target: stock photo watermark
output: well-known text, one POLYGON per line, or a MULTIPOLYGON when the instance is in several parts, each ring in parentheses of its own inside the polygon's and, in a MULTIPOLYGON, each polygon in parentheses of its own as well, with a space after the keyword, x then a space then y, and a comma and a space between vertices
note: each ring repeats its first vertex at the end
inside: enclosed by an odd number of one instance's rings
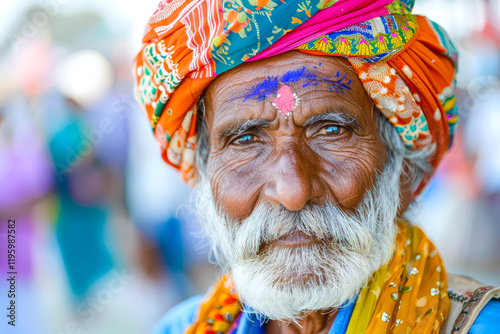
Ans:
POLYGON ((482 76, 473 79, 467 86, 466 89, 468 96, 458 102, 458 107, 460 114, 460 119, 467 120, 469 113, 473 112, 480 102, 485 100, 494 94, 500 92, 500 81, 496 77, 490 76, 482 76))
POLYGON ((16 219, 9 219, 7 223, 7 255, 6 253, 7 265, 8 271, 6 272, 8 285, 7 297, 8 297, 7 313, 8 325, 15 327, 16 325, 16 284, 17 280, 16 257, 16 219))
POLYGON ((39 3, 40 8, 23 19, 19 32, 12 35, 11 38, 11 45, 15 53, 20 51, 27 45, 29 41, 35 39, 40 33, 42 29, 46 28, 49 24, 51 19, 58 15, 61 10, 61 7, 76 0, 46 0, 39 3))
POLYGON ((62 330, 55 332, 51 332, 48 334, 79 334, 82 330, 82 326, 87 325, 94 321, 99 313, 104 311, 108 305, 109 305, 114 301, 116 296, 125 291, 125 290, 131 282, 135 280, 134 276, 127 274, 126 270, 122 269, 121 271, 116 270, 110 271, 110 278, 106 286, 92 296, 87 298, 76 307, 76 315, 78 319, 78 322, 72 321, 67 322, 62 330))
POLYGON ((97 126, 91 129, 86 129, 81 132, 82 139, 80 144, 75 146, 67 145, 65 148, 65 157, 64 161, 55 162, 53 165, 58 179, 61 180, 63 176, 72 172, 76 167, 82 163, 83 159, 91 154, 94 149, 102 143, 105 137, 113 133, 116 129, 115 121, 123 121, 129 117, 131 111, 137 109, 136 103, 132 95, 128 94, 123 94, 111 103, 111 111, 114 117, 104 117, 99 121, 97 126))

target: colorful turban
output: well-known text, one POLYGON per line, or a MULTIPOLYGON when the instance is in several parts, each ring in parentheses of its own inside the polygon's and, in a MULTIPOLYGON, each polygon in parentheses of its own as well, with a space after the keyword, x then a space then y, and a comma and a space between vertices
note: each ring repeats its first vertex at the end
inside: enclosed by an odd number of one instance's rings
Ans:
POLYGON ((216 76, 243 63, 274 56, 290 50, 298 50, 310 54, 346 57, 354 68, 374 104, 395 127, 405 145, 416 150, 428 149, 435 143, 436 151, 431 162, 435 168, 450 145, 458 116, 454 94, 456 68, 458 55, 455 47, 443 29, 425 17, 411 14, 415 0, 309 0, 303 1, 275 0, 162 0, 148 23, 143 41, 143 48, 136 58, 136 98, 151 122, 152 129, 161 146, 163 160, 180 170, 185 181, 194 179, 197 103, 204 90, 216 76))

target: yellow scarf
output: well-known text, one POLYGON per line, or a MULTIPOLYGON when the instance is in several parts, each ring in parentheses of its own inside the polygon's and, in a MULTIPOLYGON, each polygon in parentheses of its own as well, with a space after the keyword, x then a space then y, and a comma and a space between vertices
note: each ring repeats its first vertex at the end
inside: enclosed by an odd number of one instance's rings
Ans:
MULTIPOLYGON (((379 333, 400 333, 437 334, 448 314, 449 302, 447 291, 448 282, 443 262, 435 247, 419 227, 412 226, 407 222, 398 222, 398 232, 395 243, 395 249, 392 259, 375 273, 369 283, 361 290, 351 317, 346 334, 379 333)), ((209 293, 200 307, 197 320, 185 333, 190 334, 199 334, 226 333, 236 326, 236 321, 241 312, 241 307, 235 294, 231 293, 232 288, 228 286, 226 277, 222 277, 209 293)))

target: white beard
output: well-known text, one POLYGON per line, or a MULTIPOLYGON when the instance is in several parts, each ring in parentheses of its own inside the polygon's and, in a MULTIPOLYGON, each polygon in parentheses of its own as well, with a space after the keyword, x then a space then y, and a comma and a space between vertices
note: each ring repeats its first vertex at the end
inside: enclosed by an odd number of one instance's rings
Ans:
POLYGON ((208 178, 202 175, 193 195, 199 220, 210 239, 216 262, 224 271, 231 270, 234 284, 240 301, 249 306, 256 312, 271 320, 297 321, 309 311, 334 309, 355 297, 377 269, 387 262, 392 254, 396 230, 395 219, 399 203, 400 179, 403 164, 402 158, 389 154, 384 172, 377 175, 374 188, 366 193, 355 214, 347 215, 330 202, 324 205, 307 205, 302 211, 292 212, 281 206, 261 204, 242 222, 233 221, 217 209, 208 178), (290 235, 299 231, 320 241, 311 245, 296 247, 268 246, 282 236, 290 235))

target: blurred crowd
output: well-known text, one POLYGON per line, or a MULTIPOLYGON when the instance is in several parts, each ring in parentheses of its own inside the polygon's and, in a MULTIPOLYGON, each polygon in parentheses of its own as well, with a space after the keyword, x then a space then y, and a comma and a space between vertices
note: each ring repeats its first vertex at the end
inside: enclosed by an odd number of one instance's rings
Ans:
MULTIPOLYGON (((72 8, 77 5, 68 1, 54 13, 48 6, 27 4, 0 38, 0 192, 0 259, 6 254, 6 222, 15 218, 17 228, 18 322, 15 333, 93 333, 148 333, 166 310, 187 296, 204 292, 219 272, 208 263, 207 244, 188 206, 190 190, 162 160, 148 123, 134 100, 131 70, 134 51, 139 49, 139 40, 131 40, 140 34, 129 29, 137 26, 133 13, 114 11, 112 15, 122 15, 121 20, 112 21, 109 10, 89 5, 72 8)), ((457 95, 460 113, 460 122, 456 142, 434 177, 433 181, 410 213, 412 219, 423 227, 438 246, 451 272, 468 274, 488 283, 500 285, 500 225, 497 218, 500 212, 500 86, 500 1, 470 0, 457 1, 418 0, 415 12, 426 14, 452 32, 462 55, 457 95)), ((7 261, 0 260, 0 276, 8 271, 7 261)), ((0 333, 11 333, 3 320, 0 324, 0 333)), ((3 279, 0 283, 0 296, 7 287, 3 279)), ((154 1, 147 1, 150 11, 154 11, 154 1)), ((140 26, 148 17, 139 17, 140 26)))

